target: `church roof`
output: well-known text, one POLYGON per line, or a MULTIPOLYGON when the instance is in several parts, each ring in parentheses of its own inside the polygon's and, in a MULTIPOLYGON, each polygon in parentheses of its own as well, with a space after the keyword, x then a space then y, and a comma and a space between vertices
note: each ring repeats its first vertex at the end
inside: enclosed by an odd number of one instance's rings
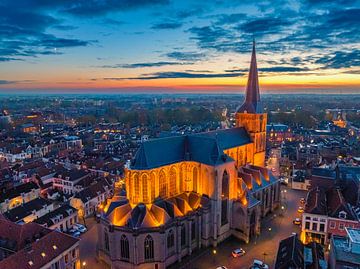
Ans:
POLYGON ((131 169, 142 170, 155 168, 183 161, 194 161, 210 165, 216 165, 228 162, 234 160, 222 152, 227 149, 251 143, 250 137, 249 136, 244 128, 233 128, 231 129, 218 130, 191 135, 177 136, 158 139, 149 140, 142 143, 131 164, 131 169))
POLYGON ((250 113, 263 113, 263 107, 260 98, 258 75, 256 56, 255 43, 255 41, 254 40, 253 44, 253 48, 252 53, 249 73, 246 90, 244 103, 238 108, 237 112, 241 112, 241 113, 245 112, 250 113))

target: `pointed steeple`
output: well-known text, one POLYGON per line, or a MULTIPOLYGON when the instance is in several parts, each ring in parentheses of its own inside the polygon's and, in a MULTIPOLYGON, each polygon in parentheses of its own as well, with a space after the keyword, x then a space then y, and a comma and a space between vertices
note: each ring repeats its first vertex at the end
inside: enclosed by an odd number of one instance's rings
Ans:
POLYGON ((237 112, 244 113, 244 112, 251 113, 261 113, 263 112, 263 108, 260 99, 259 85, 258 76, 257 63, 256 58, 255 39, 253 42, 253 46, 251 60, 249 73, 247 85, 246 89, 245 100, 244 102, 237 111, 237 112))

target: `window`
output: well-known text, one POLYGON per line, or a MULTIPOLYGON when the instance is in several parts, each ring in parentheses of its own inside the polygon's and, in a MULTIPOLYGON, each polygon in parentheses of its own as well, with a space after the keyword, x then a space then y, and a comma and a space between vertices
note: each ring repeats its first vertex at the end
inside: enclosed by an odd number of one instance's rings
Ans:
POLYGON ((324 232, 325 230, 325 224, 321 223, 320 226, 320 232, 324 232))
POLYGON ((170 249, 174 247, 174 234, 173 230, 170 230, 170 231, 167 237, 167 248, 170 249))
POLYGON ((154 258, 154 243, 152 237, 149 235, 147 235, 144 242, 144 255, 145 261, 152 261, 154 258))
POLYGON ((311 218, 308 216, 305 217, 306 220, 310 220, 311 218))
POLYGON ((129 243, 127 237, 124 235, 122 235, 120 241, 120 248, 121 246, 120 251, 121 259, 129 260, 129 243))
POLYGON ((305 229, 310 229, 310 222, 305 222, 305 229))
POLYGON ((176 194, 177 175, 176 170, 174 167, 171 167, 170 172, 169 184, 169 188, 170 196, 172 196, 176 194))
POLYGON ((69 259, 69 257, 67 253, 65 256, 65 263, 68 263, 69 259))
POLYGON ((104 238, 105 248, 108 252, 109 250, 109 237, 107 232, 105 230, 104 234, 104 238))
POLYGON ((199 191, 197 190, 198 188, 198 170, 195 166, 193 169, 193 191, 195 192, 199 191))
POLYGON ((317 223, 312 223, 312 230, 317 231, 317 223))
POLYGON ((346 212, 342 211, 339 213, 339 218, 344 219, 348 218, 347 217, 347 216, 346 212))
POLYGON ((186 245, 186 230, 185 225, 182 225, 181 230, 181 245, 182 247, 186 245))
POLYGON ((167 185, 165 172, 162 170, 161 169, 159 176, 159 195, 161 198, 165 198, 167 195, 167 185))
POLYGON ((145 173, 144 175, 142 175, 143 192, 143 201, 144 203, 148 203, 149 201, 148 189, 149 185, 148 182, 148 177, 145 173))
POLYGON ((192 221, 191 226, 191 240, 195 240, 196 236, 196 226, 195 221, 192 221))
POLYGON ((74 248, 72 251, 72 257, 75 258, 76 256, 76 250, 74 248))
POLYGON ((342 223, 339 224, 339 229, 342 230, 344 230, 344 224, 342 223))
POLYGON ((332 221, 330 223, 330 227, 331 229, 335 229, 336 227, 336 222, 332 221))

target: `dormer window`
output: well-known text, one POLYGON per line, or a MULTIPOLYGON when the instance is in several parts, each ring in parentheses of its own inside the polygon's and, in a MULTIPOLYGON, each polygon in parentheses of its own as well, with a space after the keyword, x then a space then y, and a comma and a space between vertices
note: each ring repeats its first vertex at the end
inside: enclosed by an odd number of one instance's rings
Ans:
POLYGON ((347 217, 347 213, 343 211, 339 212, 339 218, 344 219, 348 218, 347 217))

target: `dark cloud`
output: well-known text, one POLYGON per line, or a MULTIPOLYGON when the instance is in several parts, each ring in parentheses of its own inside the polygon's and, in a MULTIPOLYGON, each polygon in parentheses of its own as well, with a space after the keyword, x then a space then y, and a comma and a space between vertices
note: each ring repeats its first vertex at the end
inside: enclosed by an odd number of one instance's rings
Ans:
POLYGON ((106 18, 104 19, 103 19, 102 23, 105 25, 119 26, 124 24, 126 22, 110 18, 106 18))
POLYGON ((120 78, 104 78, 104 80, 147 80, 166 79, 187 78, 218 78, 235 77, 239 77, 245 75, 242 73, 199 73, 179 72, 155 72, 157 73, 145 74, 138 77, 120 78))
POLYGON ((17 83, 16 82, 16 81, 2 80, 0 80, 0 85, 4 85, 17 83))
POLYGON ((160 62, 152 62, 142 63, 124 64, 106 65, 100 66, 103 68, 136 68, 153 67, 157 67, 173 65, 181 65, 184 63, 176 62, 170 62, 162 61, 160 62))
POLYGON ((203 59, 207 56, 203 53, 193 52, 187 52, 175 51, 166 54, 166 57, 180 61, 195 62, 203 59))
MULTIPOLYGON (((304 68, 288 66, 273 66, 275 67, 270 67, 258 68, 259 72, 274 73, 283 73, 298 72, 309 71, 309 69, 304 67, 304 68)), ((249 69, 245 69, 245 68, 243 69, 234 69, 226 70, 224 71, 230 73, 237 72, 245 72, 249 69)))
POLYGON ((239 25, 237 28, 240 31, 248 34, 253 35, 258 38, 263 36, 264 35, 272 34, 276 34, 282 31, 284 29, 283 28, 291 26, 293 24, 290 21, 282 18, 270 17, 265 17, 247 21, 239 25))
POLYGON ((360 66, 360 50, 354 50, 352 51, 336 51, 327 55, 323 56, 315 61, 316 64, 320 64, 323 65, 323 68, 327 68, 336 69, 343 68, 356 67, 360 66))
POLYGON ((160 30, 167 29, 175 29, 180 28, 183 24, 180 22, 170 20, 166 20, 166 21, 154 24, 151 28, 152 29, 160 30))
POLYGON ((167 0, 107 0, 100 1, 96 0, 89 0, 83 1, 72 1, 64 6, 63 11, 74 15, 83 16, 91 16, 89 17, 103 15, 109 13, 121 11, 125 11, 143 8, 148 6, 159 5, 166 5, 170 2, 167 0))
POLYGON ((231 14, 226 14, 220 15, 216 24, 224 25, 229 24, 237 24, 241 21, 243 21, 247 19, 247 15, 244 13, 235 13, 231 14))
POLYGON ((22 57, 36 57, 39 55, 44 55, 61 54, 57 49, 73 47, 86 46, 92 43, 92 41, 86 41, 74 38, 65 38, 56 36, 47 32, 48 28, 64 29, 63 21, 57 19, 50 15, 44 13, 40 10, 36 10, 36 5, 32 8, 26 8, 30 1, 22 1, 16 6, 17 1, 14 1, 6 8, 0 6, 0 54, 2 57, 2 61, 6 61, 17 60, 22 57))

